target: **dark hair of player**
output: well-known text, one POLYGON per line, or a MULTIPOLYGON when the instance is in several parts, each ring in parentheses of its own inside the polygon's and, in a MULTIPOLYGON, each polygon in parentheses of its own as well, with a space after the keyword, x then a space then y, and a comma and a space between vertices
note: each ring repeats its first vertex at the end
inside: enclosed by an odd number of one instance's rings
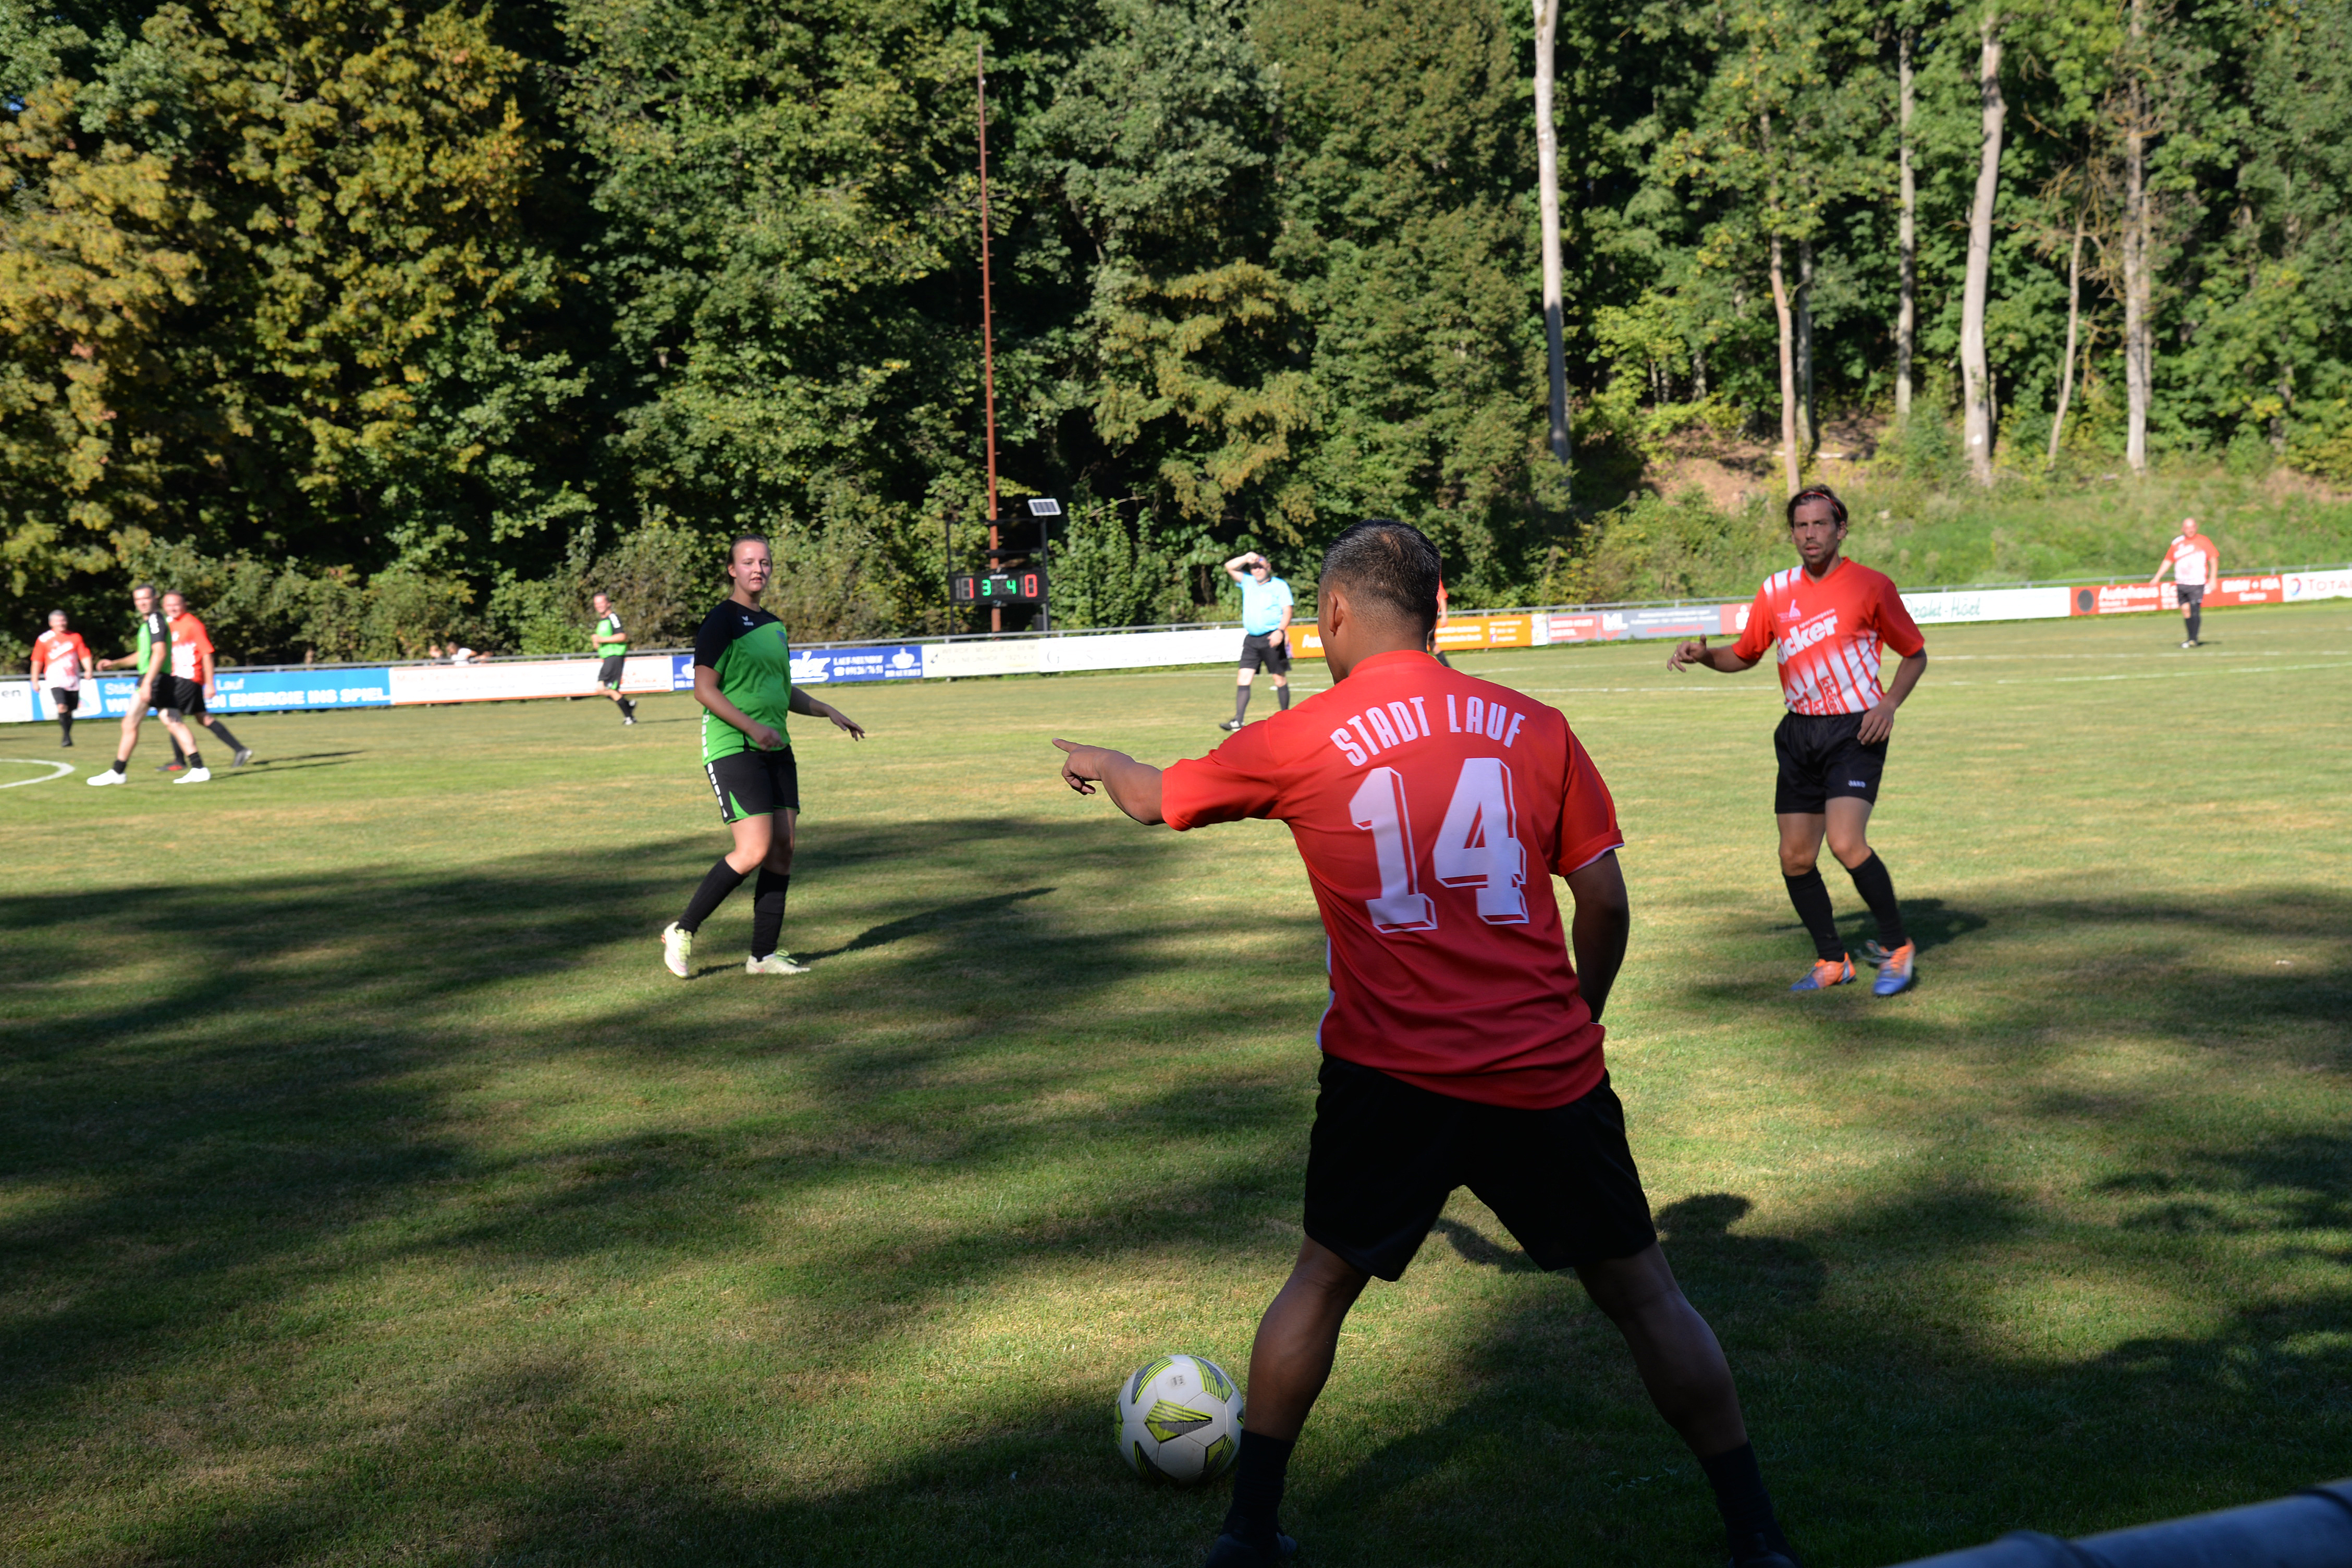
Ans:
POLYGON ((156 594, 157 590, 153 583, 141 583, 133 585, 131 590, 134 595, 141 592, 144 592, 152 595, 156 594))
POLYGON ((1848 523, 1848 509, 1832 489, 1826 486, 1817 485, 1804 488, 1790 498, 1785 505, 1789 525, 1793 528, 1796 521, 1795 512, 1801 504, 1809 500, 1826 500, 1832 510, 1833 521, 1842 527, 1848 523))
POLYGON ((1325 554, 1319 580, 1324 584, 1337 584, 1420 627, 1424 637, 1435 626, 1442 564, 1437 550, 1419 530, 1395 520, 1371 519, 1352 525, 1342 533, 1325 554))

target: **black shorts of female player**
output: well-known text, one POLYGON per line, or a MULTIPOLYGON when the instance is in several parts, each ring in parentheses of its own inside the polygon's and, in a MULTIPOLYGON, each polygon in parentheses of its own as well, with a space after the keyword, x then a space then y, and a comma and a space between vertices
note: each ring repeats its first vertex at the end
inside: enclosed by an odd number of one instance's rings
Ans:
POLYGON ((1306 1180, 1304 1226, 1307 1235, 1358 1268, 1390 1281, 1399 1279, 1455 1187, 1466 1185, 1490 1208, 1538 1267, 1550 1271, 1638 1255, 1657 1237, 1625 1134, 1622 1107, 1606 1079, 1575 1101, 1544 1110, 1499 1107, 1434 1093, 1372 1068, 1325 1056, 1306 1180))
POLYGON ((745 750, 706 763, 706 773, 719 805, 722 823, 730 825, 745 818, 800 808, 796 761, 790 746, 774 751, 745 750))
POLYGON ((1256 634, 1245 637, 1238 665, 1239 668, 1255 671, 1262 668, 1269 675, 1287 676, 1290 668, 1290 652, 1287 638, 1278 646, 1272 642, 1270 634, 1256 634))
POLYGON ((1775 731, 1774 742, 1779 763, 1774 808, 1776 815, 1822 815, 1829 798, 1845 796, 1874 804, 1886 756, 1886 741, 1865 746, 1857 738, 1864 714, 1807 715, 1789 712, 1775 731))
POLYGON ((598 683, 600 687, 617 689, 622 681, 625 660, 625 655, 605 656, 600 666, 598 683))

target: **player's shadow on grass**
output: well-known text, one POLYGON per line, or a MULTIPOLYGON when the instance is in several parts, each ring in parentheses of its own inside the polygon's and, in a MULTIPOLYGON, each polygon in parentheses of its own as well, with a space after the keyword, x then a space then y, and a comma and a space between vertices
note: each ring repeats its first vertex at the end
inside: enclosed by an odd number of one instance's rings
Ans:
MULTIPOLYGON (((1971 910, 1955 908, 1939 898, 1904 898, 1901 909, 1906 933, 1922 957, 1984 929, 1990 922, 1989 917, 1971 910)), ((1838 923, 1841 934, 1860 972, 1864 942, 1877 939, 1876 926, 1865 909, 1842 908, 1838 923)), ((1797 952, 1811 945, 1803 927, 1792 919, 1775 925, 1774 931, 1795 939, 1797 952)), ((1841 904, 1858 903, 1858 899, 1848 897, 1841 904)))
POLYGON ((869 928, 838 946, 803 955, 812 961, 886 946, 906 938, 999 919, 1024 901, 1049 895, 1057 889, 1049 886, 1032 888, 975 899, 902 917, 869 928))

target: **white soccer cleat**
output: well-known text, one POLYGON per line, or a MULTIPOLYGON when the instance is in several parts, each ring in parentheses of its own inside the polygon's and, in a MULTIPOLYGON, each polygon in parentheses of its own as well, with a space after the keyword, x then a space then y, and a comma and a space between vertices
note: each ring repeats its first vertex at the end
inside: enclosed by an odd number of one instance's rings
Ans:
POLYGON ((676 922, 672 922, 662 933, 665 966, 678 978, 689 978, 693 933, 682 930, 676 922))
POLYGON ((85 783, 92 786, 99 786, 125 784, 128 776, 119 769, 110 768, 88 778, 85 783))
POLYGON ((176 784, 198 784, 210 782, 212 775, 208 768, 198 767, 187 771, 173 782, 176 784))
POLYGON ((754 974, 799 974, 810 972, 810 966, 797 962, 788 954, 780 951, 761 958, 746 958, 745 973, 754 974))

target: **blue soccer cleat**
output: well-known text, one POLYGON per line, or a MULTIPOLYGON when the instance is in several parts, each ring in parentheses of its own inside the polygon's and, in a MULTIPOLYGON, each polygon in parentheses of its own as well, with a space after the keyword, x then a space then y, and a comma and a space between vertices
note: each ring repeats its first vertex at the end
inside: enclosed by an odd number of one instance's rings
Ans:
POLYGON ((1892 996, 1908 988, 1914 981, 1915 944, 1906 942, 1885 956, 1872 988, 1874 995, 1881 997, 1892 996))
POLYGON ((1790 991, 1799 993, 1819 991, 1852 982, 1854 978, 1854 971, 1850 958, 1842 958, 1836 961, 1817 960, 1810 971, 1790 987, 1790 991))

